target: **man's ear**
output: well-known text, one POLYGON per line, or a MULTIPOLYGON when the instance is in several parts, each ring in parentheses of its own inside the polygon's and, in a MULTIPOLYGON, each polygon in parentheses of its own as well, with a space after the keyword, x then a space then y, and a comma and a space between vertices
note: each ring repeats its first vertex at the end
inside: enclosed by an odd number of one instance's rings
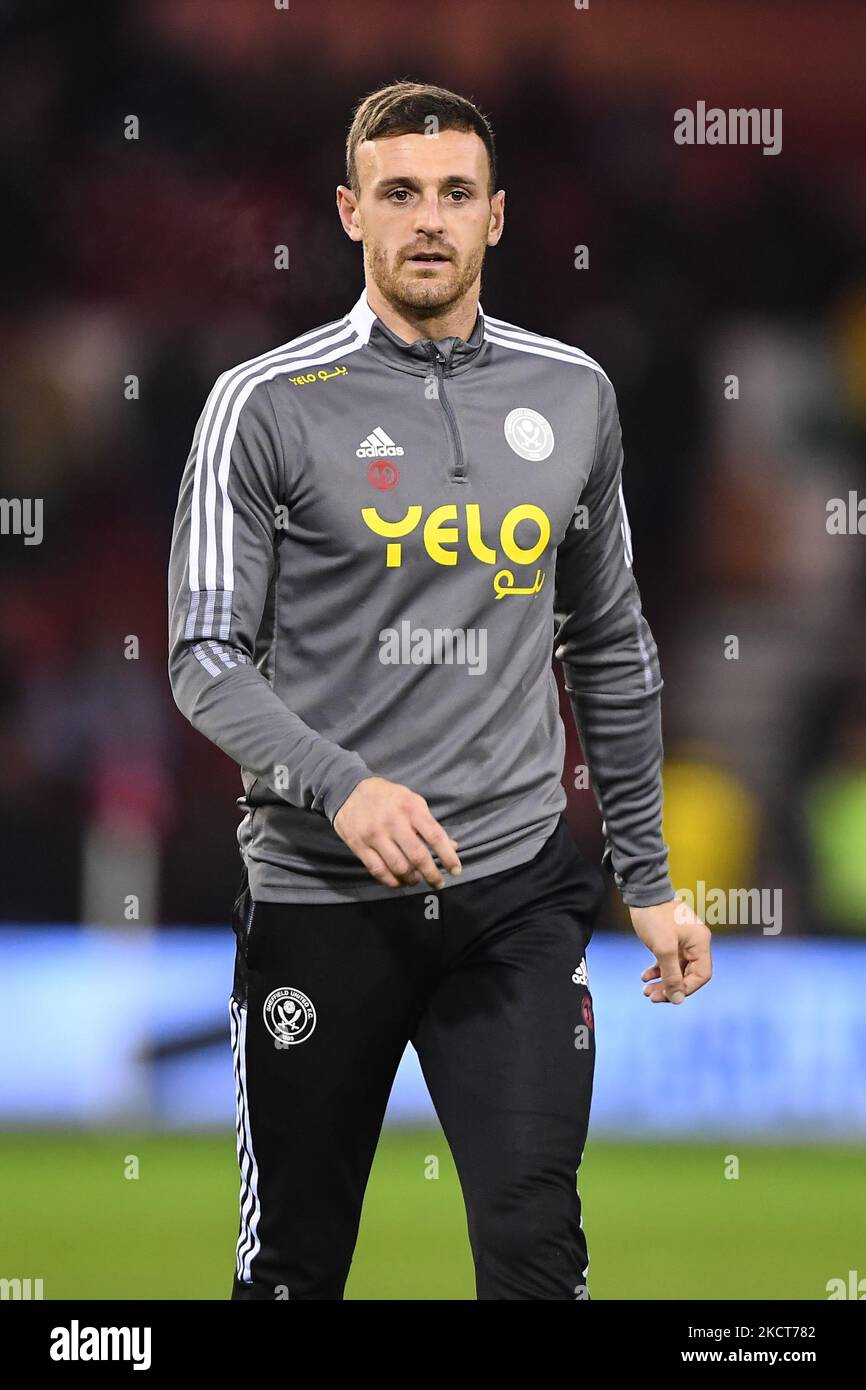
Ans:
POLYGON ((491 205, 490 220, 487 241, 488 246, 496 245, 502 236, 504 229, 504 214, 505 190, 500 190, 491 197, 491 205))
POLYGON ((354 241, 362 241, 362 235, 357 216, 357 198, 350 188, 342 184, 337 186, 336 193, 336 200, 338 213, 345 232, 354 241))

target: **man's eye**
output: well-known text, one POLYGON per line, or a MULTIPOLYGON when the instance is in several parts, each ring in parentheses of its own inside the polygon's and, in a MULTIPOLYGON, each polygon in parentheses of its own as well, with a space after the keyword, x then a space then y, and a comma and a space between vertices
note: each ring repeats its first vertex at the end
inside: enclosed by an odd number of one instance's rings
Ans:
POLYGON ((389 199, 402 202, 409 197, 409 190, 403 188, 399 188, 391 191, 389 195, 389 199))
POLYGON ((467 200, 469 196, 465 190, 459 189, 452 189, 449 196, 453 197, 456 195, 460 202, 467 200))

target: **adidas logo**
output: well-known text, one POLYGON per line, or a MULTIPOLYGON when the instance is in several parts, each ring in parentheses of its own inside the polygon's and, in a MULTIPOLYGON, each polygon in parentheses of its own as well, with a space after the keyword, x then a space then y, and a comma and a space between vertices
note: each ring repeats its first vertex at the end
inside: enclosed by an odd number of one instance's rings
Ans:
POLYGON ((356 456, 360 458, 371 458, 403 456, 404 448, 396 444, 381 427, 376 427, 361 443, 356 452, 356 456))
POLYGON ((584 957, 571 977, 574 983, 588 987, 588 974, 585 957, 584 957))

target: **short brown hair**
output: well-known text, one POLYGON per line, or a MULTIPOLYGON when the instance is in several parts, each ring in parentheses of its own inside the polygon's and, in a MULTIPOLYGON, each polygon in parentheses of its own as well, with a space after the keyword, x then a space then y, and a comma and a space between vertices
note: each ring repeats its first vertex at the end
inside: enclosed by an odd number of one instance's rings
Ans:
POLYGON ((347 183, 357 197, 360 191, 356 162, 356 152, 360 141, 392 135, 427 132, 430 117, 436 117, 439 130, 473 131, 481 138, 488 152, 489 166, 489 197, 496 191, 496 158, 493 132, 488 118, 469 100, 441 87, 404 80, 375 90, 362 99, 354 113, 346 144, 346 167, 347 183))

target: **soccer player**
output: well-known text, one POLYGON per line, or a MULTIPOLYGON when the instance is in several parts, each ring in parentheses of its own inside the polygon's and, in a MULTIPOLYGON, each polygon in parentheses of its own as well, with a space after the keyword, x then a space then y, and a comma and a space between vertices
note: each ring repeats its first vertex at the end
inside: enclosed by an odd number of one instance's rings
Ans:
POLYGON ((372 93, 358 105, 347 140, 347 182, 336 190, 343 231, 363 247, 365 290, 346 314, 222 373, 204 405, 181 484, 170 559, 170 677, 176 703, 193 724, 241 765, 245 796, 238 837, 245 867, 233 919, 237 945, 230 1013, 236 1082, 240 1212, 233 1299, 343 1299, 366 1185, 395 1071, 411 1039, 459 1172, 480 1299, 588 1299, 588 1256, 576 1178, 587 1135, 596 1045, 586 955, 607 877, 577 853, 564 816, 564 735, 551 656, 559 659, 605 826, 607 868, 656 962, 641 975, 651 1001, 679 1003, 710 979, 709 930, 673 896, 662 832, 660 673, 656 645, 641 609, 621 480, 621 438, 614 390, 602 367, 579 348, 483 313, 479 298, 483 256, 503 235, 504 191, 498 190, 490 123, 469 100, 437 87, 401 82, 372 93))

